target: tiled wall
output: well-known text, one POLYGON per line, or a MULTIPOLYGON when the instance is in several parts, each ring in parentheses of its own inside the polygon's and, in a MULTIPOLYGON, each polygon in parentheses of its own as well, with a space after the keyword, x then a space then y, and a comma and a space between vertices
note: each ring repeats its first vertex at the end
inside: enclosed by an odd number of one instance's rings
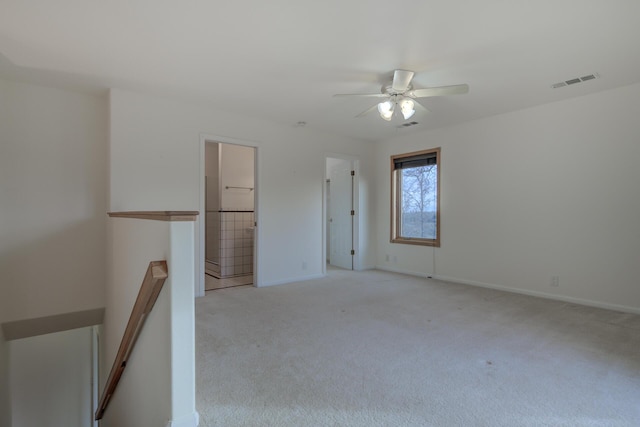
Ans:
POLYGON ((254 212, 220 212, 220 272, 222 277, 226 277, 253 273, 254 220, 254 212))
POLYGON ((220 236, 221 228, 220 219, 221 213, 217 211, 206 211, 205 232, 206 239, 205 248, 205 256, 206 260, 214 263, 219 264, 220 254, 220 236))

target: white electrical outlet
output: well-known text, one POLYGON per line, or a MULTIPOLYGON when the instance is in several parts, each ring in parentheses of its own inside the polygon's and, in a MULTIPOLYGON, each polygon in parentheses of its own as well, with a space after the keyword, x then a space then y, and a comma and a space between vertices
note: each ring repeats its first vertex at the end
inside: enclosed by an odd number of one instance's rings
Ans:
POLYGON ((553 276, 551 277, 550 286, 553 287, 559 287, 559 276, 553 276))
POLYGON ((389 262, 390 260, 390 255, 388 254, 386 254, 385 259, 386 262, 389 262))
POLYGON ((307 263, 304 259, 302 262, 302 270, 306 270, 307 268, 307 263))

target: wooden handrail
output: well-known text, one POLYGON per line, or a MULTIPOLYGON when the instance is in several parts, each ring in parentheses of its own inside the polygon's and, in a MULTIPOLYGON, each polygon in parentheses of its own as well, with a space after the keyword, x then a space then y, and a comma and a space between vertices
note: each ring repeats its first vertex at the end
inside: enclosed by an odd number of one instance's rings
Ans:
POLYGON ((117 354, 102 395, 100 401, 98 408, 95 414, 95 420, 100 420, 103 416, 110 400, 116 388, 126 366, 130 355, 148 314, 154 305, 165 281, 168 276, 167 261, 152 261, 149 264, 139 292, 135 302, 117 354))

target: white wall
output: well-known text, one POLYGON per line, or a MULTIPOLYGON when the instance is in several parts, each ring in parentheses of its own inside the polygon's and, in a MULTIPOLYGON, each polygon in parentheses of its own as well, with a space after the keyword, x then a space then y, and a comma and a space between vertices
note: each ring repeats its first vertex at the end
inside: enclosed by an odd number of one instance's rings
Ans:
MULTIPOLYGON (((106 98, 26 84, 0 80, 0 234, 0 269, 4 278, 0 282, 0 322, 39 317, 101 307, 104 303, 105 266, 105 231, 108 111, 106 98)), ((14 422, 34 415, 24 413, 24 408, 11 410, 9 394, 15 398, 24 389, 10 389, 9 372, 18 372, 30 360, 17 355, 28 341, 7 343, 0 339, 0 426, 8 425, 13 411, 14 422)), ((55 385, 56 378, 42 376, 38 383, 40 390, 47 390, 55 385)), ((56 333, 50 346, 61 350, 64 339, 56 333)), ((65 358, 57 359, 61 369, 67 366, 65 358)), ((53 352, 48 361, 55 360, 53 352)), ((24 386, 34 386, 32 381, 24 386)))
POLYGON ((206 211, 216 211, 220 210, 220 180, 219 153, 221 146, 217 143, 211 143, 207 142, 205 149, 205 172, 207 181, 206 186, 207 195, 206 196, 206 211))
POLYGON ((378 265, 383 268, 442 277, 464 282, 506 288, 522 292, 555 297, 608 307, 640 312, 640 226, 640 199, 638 195, 640 147, 640 84, 396 139, 379 145, 377 158, 378 220, 378 265), (441 162, 441 249, 389 243, 389 155, 442 146, 441 162), (550 287, 551 276, 559 276, 559 287, 550 287))
POLYGON ((0 335, 0 427, 11 427, 11 420, 12 416, 9 377, 10 370, 9 367, 9 344, 4 339, 1 332, 0 335))
MULTIPOLYGON (((164 426, 171 417, 171 376, 170 293, 166 283, 146 321, 117 388, 106 411, 102 422, 102 426, 132 426, 137 425, 164 426)), ((100 385, 101 393, 104 388, 147 268, 150 261, 169 259, 170 253, 169 222, 118 218, 110 218, 109 223, 109 275, 106 292, 106 306, 101 345, 102 351, 100 385)))
MULTIPOLYGON (((257 178, 258 204, 258 273, 262 285, 278 283, 321 275, 324 256, 322 252, 322 198, 324 182, 325 152, 335 152, 361 158, 361 185, 370 188, 372 178, 370 165, 374 146, 364 142, 315 132, 311 129, 288 127, 213 110, 119 90, 112 90, 110 98, 111 112, 111 210, 199 210, 201 161, 200 148, 202 135, 220 136, 254 144, 258 147, 258 174, 257 178), (302 260, 307 262, 308 268, 303 271, 302 260)), ((372 215, 374 205, 371 192, 365 191, 361 194, 362 215, 372 215)), ((374 266, 374 249, 370 244, 362 248, 363 266, 374 266)), ((366 218, 363 222, 374 233, 373 221, 366 218)))
POLYGON ((10 342, 11 369, 10 374, 12 410, 12 425, 21 427, 62 426, 79 427, 92 425, 91 387, 91 344, 92 334, 90 326, 78 329, 16 340, 10 342))
POLYGON ((255 168, 254 159, 255 148, 230 144, 222 144, 221 149, 221 181, 220 185, 221 195, 221 208, 225 210, 254 210, 254 191, 250 191, 243 188, 226 188, 229 187, 243 187, 254 188, 254 172, 255 168))
POLYGON ((205 256, 206 260, 220 264, 220 246, 221 228, 220 215, 219 211, 221 207, 220 192, 220 176, 219 153, 221 148, 220 144, 211 142, 205 142, 205 187, 206 191, 204 216, 205 220, 205 256))
POLYGON ((105 231, 108 111, 106 98, 0 80, 0 270, 3 276, 0 282, 0 322, 44 316, 99 307, 103 305, 105 274, 105 231))
POLYGON ((164 426, 171 421, 175 425, 195 425, 195 343, 194 320, 194 229, 193 222, 170 222, 120 218, 111 218, 109 222, 109 276, 107 289, 105 318, 102 335, 101 391, 109 374, 149 262, 159 260, 167 260, 169 275, 151 312, 146 316, 146 320, 117 388, 109 403, 101 425, 122 427, 133 426, 164 426))

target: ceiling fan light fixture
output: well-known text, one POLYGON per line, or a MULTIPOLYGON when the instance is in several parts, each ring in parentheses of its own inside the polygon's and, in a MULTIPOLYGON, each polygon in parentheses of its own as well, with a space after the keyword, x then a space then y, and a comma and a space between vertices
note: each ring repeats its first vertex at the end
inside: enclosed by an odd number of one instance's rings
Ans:
POLYGON ((415 105, 414 101, 410 99, 403 99, 400 103, 400 108, 404 118, 406 120, 413 116, 415 113, 415 108, 414 110, 415 105))
POLYGON ((394 103, 393 103, 389 100, 381 102, 378 105, 378 111, 381 117, 382 118, 387 121, 390 121, 393 115, 394 111, 394 103))
MULTIPOLYGON (((371 106, 366 110, 356 116, 356 118, 362 117, 376 110, 376 106, 380 117, 386 121, 391 121, 397 109, 401 113, 405 121, 414 116, 416 111, 415 107, 426 113, 430 112, 418 101, 413 101, 416 99, 454 95, 469 93, 469 85, 463 84, 422 88, 414 88, 412 82, 415 72, 409 70, 395 69, 393 75, 393 80, 381 87, 381 91, 377 93, 335 94, 334 97, 359 97, 385 99, 385 101, 380 102, 371 106)), ((582 81, 597 77, 595 74, 578 78, 582 81)))

